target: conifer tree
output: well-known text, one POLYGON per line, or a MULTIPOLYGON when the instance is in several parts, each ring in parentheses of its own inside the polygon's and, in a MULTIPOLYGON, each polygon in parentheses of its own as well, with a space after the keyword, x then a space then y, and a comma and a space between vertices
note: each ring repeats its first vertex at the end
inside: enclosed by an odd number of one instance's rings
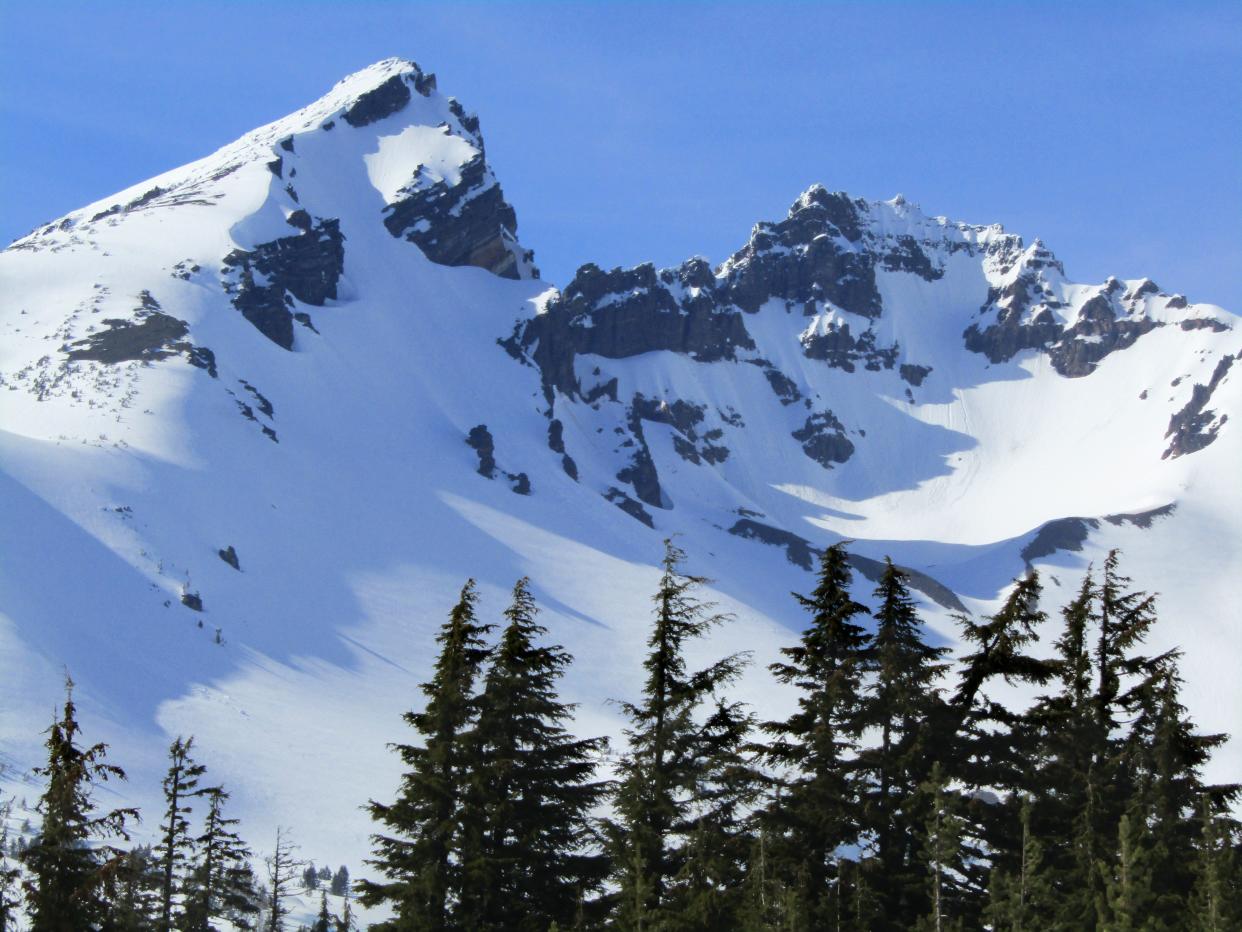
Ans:
POLYGON ((112 847, 91 847, 91 840, 113 838, 128 840, 127 823, 138 818, 137 809, 121 808, 98 814, 93 796, 96 785, 113 779, 125 780, 123 769, 106 761, 107 745, 100 743, 84 748, 78 744, 80 733, 72 692, 73 682, 67 677, 63 713, 47 731, 48 764, 33 771, 48 781, 37 808, 43 819, 40 834, 22 855, 29 877, 23 887, 32 932, 80 932, 101 923, 105 905, 100 894, 107 867, 115 864, 122 854, 112 847))
POLYGON ((810 900, 804 908, 825 929, 841 909, 842 895, 838 850, 859 840, 861 805, 852 771, 863 726, 860 705, 862 676, 867 672, 870 637, 856 620, 868 610, 849 596, 852 574, 842 542, 828 547, 821 556, 817 585, 810 596, 794 595, 803 608, 811 614, 811 622, 796 645, 780 649, 786 660, 769 667, 778 681, 798 688, 798 708, 786 721, 764 723, 763 729, 772 739, 762 748, 767 761, 776 767, 779 790, 761 817, 769 836, 769 856, 783 886, 803 888, 810 900))
POLYGON ((926 911, 925 874, 917 846, 924 822, 919 811, 920 785, 929 777, 937 748, 931 747, 935 724, 943 720, 944 707, 936 684, 946 668, 942 660, 948 649, 926 644, 904 573, 887 560, 876 595, 873 673, 868 683, 860 714, 862 722, 877 733, 877 744, 859 751, 858 769, 866 781, 863 787, 865 822, 876 855, 875 872, 870 881, 880 902, 877 928, 907 929, 926 911))
POLYGON ((597 760, 607 747, 604 738, 578 739, 565 729, 574 708, 558 699, 557 684, 572 659, 560 646, 540 644, 548 632, 536 619, 537 610, 527 578, 516 583, 504 626, 480 699, 478 721, 469 736, 470 778, 463 805, 463 892, 459 910, 459 926, 480 931, 544 932, 552 922, 572 929, 583 902, 600 886, 607 871, 606 859, 596 848, 590 813, 608 790, 607 784, 593 779, 597 760))
POLYGON ((1215 813, 1211 801, 1206 796, 1201 800, 1200 833, 1194 867, 1194 887, 1189 901, 1190 929, 1194 932, 1224 932, 1242 927, 1242 875, 1234 842, 1235 826, 1231 819, 1215 813))
POLYGON ((370 802, 371 817, 385 829, 372 837, 376 855, 368 862, 388 879, 381 881, 362 880, 358 885, 361 902, 368 906, 391 905, 397 916, 389 922, 375 925, 376 930, 428 930, 434 932, 450 929, 450 909, 461 886, 454 851, 459 852, 460 795, 469 761, 465 735, 476 711, 474 685, 488 652, 483 639, 490 626, 480 625, 475 618, 476 594, 474 580, 469 580, 437 639, 440 649, 432 679, 421 687, 427 701, 422 711, 405 713, 404 719, 421 737, 422 743, 393 745, 406 767, 395 803, 370 802))
POLYGON ((950 699, 943 729, 935 740, 942 750, 948 774, 963 787, 963 868, 966 884, 963 919, 975 925, 989 885, 989 871, 1020 872, 1021 841, 1014 833, 1030 820, 1019 816, 1023 791, 1031 785, 1038 748, 1038 732, 1021 709, 1016 709, 992 696, 989 689, 999 681, 1006 685, 1044 686, 1057 675, 1057 664, 1028 653, 1046 616, 1040 608, 1042 589, 1038 575, 1033 570, 1016 582, 998 613, 979 621, 959 616, 963 641, 974 649, 960 659, 959 685, 950 699))
POLYGON ((1020 842, 1016 858, 1006 859, 1014 863, 1011 874, 1003 867, 993 868, 987 918, 995 932, 1036 932, 1051 914, 1052 899, 1044 869, 1043 845, 1031 830, 1031 803, 1029 798, 1023 797, 1019 815, 1021 829, 1020 842))
POLYGON ((320 908, 315 921, 311 927, 311 932, 334 932, 336 924, 336 918, 330 911, 328 907, 326 891, 321 891, 321 901, 320 908))
POLYGON ((230 915, 235 925, 244 922, 246 917, 258 911, 254 876, 249 863, 250 852, 234 828, 240 820, 224 817, 223 807, 230 795, 219 786, 205 788, 202 793, 208 804, 202 832, 195 840, 198 856, 188 879, 180 928, 186 932, 211 932, 214 922, 230 915))
POLYGON ((155 850, 161 873, 160 900, 160 928, 166 932, 172 929, 174 898, 180 891, 181 877, 192 855, 193 842, 187 817, 192 811, 191 801, 199 794, 198 783, 206 768, 194 761, 191 755, 193 738, 184 739, 178 736, 169 748, 170 767, 162 783, 166 806, 161 825, 161 839, 155 850))
POLYGON ((141 846, 124 853, 105 874, 104 888, 105 916, 101 926, 104 932, 151 932, 163 928, 160 921, 161 872, 149 846, 141 846))
POLYGON ((18 882, 21 870, 9 861, 9 821, 11 817, 13 800, 9 799, 0 804, 0 932, 9 932, 15 919, 15 913, 20 901, 17 896, 18 882))
POLYGON ((922 836, 921 857, 926 869, 929 911, 918 924, 918 928, 930 932, 941 932, 961 928, 961 909, 960 896, 955 895, 953 874, 961 870, 961 848, 962 820, 956 813, 957 806, 955 797, 948 787, 948 780, 940 763, 936 761, 929 776, 920 789, 927 798, 928 813, 922 836))
POLYGON ((293 887, 298 867, 303 866, 296 856, 297 848, 286 829, 278 826, 274 847, 271 855, 266 858, 268 886, 266 901, 267 913, 265 927, 266 932, 282 932, 285 928, 284 920, 288 915, 289 911, 286 901, 293 893, 293 887))
POLYGON ((1106 880, 1104 906, 1099 911, 1098 927, 1104 932, 1146 932, 1167 928, 1152 915, 1154 903, 1152 859, 1145 814, 1140 810, 1134 809, 1120 817, 1115 857, 1110 858, 1111 864, 1100 866, 1106 880))
POLYGON ((696 819, 703 819, 700 774, 713 767, 702 724, 695 715, 713 693, 739 676, 745 658, 733 654, 700 671, 688 672, 684 655, 685 643, 702 636, 726 619, 694 594, 706 580, 680 572, 685 553, 666 540, 663 570, 655 598, 655 619, 644 664, 646 676, 640 701, 621 704, 629 723, 625 733, 630 747, 619 764, 614 819, 608 826, 617 890, 613 923, 620 930, 654 929, 677 914, 673 885, 688 860, 689 838, 696 819))

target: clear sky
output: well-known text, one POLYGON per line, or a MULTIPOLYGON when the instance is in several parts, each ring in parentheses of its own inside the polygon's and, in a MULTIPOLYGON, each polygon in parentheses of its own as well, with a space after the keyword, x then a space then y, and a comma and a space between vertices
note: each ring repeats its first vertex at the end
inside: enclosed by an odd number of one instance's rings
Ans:
POLYGON ((779 218, 799 191, 816 182, 874 200, 902 193, 930 212, 1044 238, 1076 280, 1150 276, 1166 289, 1242 311, 1242 3, 730 3, 586 3, 238 2, 0 0, 0 241, 6 242, 44 221, 192 159, 317 98, 342 76, 386 56, 410 57, 439 76, 440 88, 480 114, 491 160, 546 279, 563 284, 581 262, 674 264, 695 253, 717 261, 741 245, 755 220, 779 218))

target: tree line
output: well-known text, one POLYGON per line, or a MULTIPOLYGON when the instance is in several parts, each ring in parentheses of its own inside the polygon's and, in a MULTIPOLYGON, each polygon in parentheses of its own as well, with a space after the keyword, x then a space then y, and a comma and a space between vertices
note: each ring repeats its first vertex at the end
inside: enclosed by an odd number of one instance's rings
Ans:
POLYGON ((667 541, 639 695, 619 705, 626 721, 624 748, 606 767, 604 738, 579 739, 566 730, 573 708, 558 698, 556 684, 571 660, 538 622, 528 580, 519 580, 497 641, 476 614, 476 587, 469 581, 438 636, 439 655, 420 710, 404 715, 417 739, 395 747, 406 767, 395 801, 369 804, 378 827, 371 867, 381 876, 358 884, 362 903, 391 908, 395 918, 371 927, 382 932, 546 932, 550 930, 860 932, 864 930, 1222 930, 1242 928, 1242 853, 1231 809, 1240 787, 1205 783, 1203 767, 1227 736, 1199 733, 1180 701, 1179 652, 1149 653, 1143 647, 1157 616, 1154 597, 1132 587, 1114 551, 1081 581, 1048 652, 1040 652, 1042 582, 1034 571, 1015 582, 999 612, 983 619, 958 618, 966 651, 958 658, 927 640, 904 572, 886 560, 870 610, 851 596, 852 570, 842 544, 823 551, 812 593, 794 596, 810 618, 802 635, 769 670, 798 700, 787 719, 765 720, 729 695, 749 657, 736 653, 698 670, 687 666, 686 646, 728 620, 697 594, 706 580, 683 572, 684 553, 667 541), (1026 709, 1002 702, 998 687, 1016 687, 1038 696, 1026 709))
POLYGON ((195 760, 193 738, 176 737, 169 749, 169 768, 162 782, 164 808, 159 814, 157 843, 124 847, 141 815, 135 807, 101 810, 95 797, 102 784, 127 778, 123 769, 108 762, 106 744, 83 745, 71 680, 67 679, 64 707, 46 733, 47 763, 33 771, 46 782, 36 809, 42 821, 32 839, 7 837, 13 799, 0 806, 0 932, 16 929, 17 910, 24 905, 30 932, 212 932, 219 929, 285 931, 289 898, 296 892, 312 893, 324 882, 318 919, 302 932, 356 932, 348 870, 318 871, 300 859, 286 829, 278 829, 272 855, 265 859, 265 878, 260 880, 251 863, 252 853, 238 833, 239 820, 225 815, 229 792, 205 781, 207 767, 195 760), (328 909, 327 891, 344 899, 340 915, 328 909))
POLYGON ((1157 618, 1155 599, 1122 575, 1116 550, 1084 576, 1046 648, 1041 581, 1033 570, 1015 582, 999 611, 987 618, 958 617, 964 650, 958 657, 927 639, 905 573, 887 560, 869 609, 850 594, 855 582, 844 545, 823 551, 811 593, 793 596, 809 616, 804 632, 768 670, 797 700, 789 716, 768 721, 729 694, 751 658, 736 653, 694 670, 686 648, 729 619, 699 595, 707 580, 683 571, 685 554, 667 541, 639 693, 618 705, 625 721, 623 747, 571 733, 574 709, 557 691, 572 657, 548 639, 527 579, 518 580, 499 626, 479 619, 476 584, 469 580, 437 636, 438 657, 417 708, 403 716, 415 737, 392 746, 405 766, 395 799, 366 806, 376 823, 370 877, 351 884, 346 869, 325 873, 301 863, 286 832, 280 831, 262 883, 256 876, 221 787, 208 785, 189 738, 173 741, 156 846, 124 849, 135 809, 99 810, 92 789, 125 773, 107 761, 105 745, 82 746, 71 690, 48 736, 39 832, 10 865, 0 836, 0 932, 9 930, 22 898, 32 931, 287 929, 289 895, 326 883, 343 896, 342 915, 332 913, 324 890, 313 932, 355 930, 350 897, 392 913, 376 932, 568 932, 573 929, 630 932, 850 932, 900 930, 1203 930, 1242 929, 1242 830, 1230 812, 1240 787, 1205 782, 1203 768, 1227 736, 1199 732, 1180 700, 1179 651, 1152 653, 1144 645, 1157 618))

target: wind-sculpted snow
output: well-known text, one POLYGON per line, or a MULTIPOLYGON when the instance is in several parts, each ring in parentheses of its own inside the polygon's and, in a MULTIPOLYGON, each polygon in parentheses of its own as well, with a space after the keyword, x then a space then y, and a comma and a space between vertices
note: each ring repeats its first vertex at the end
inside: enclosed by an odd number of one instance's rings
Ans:
MULTIPOLYGON (((1163 594, 1159 649, 1181 644, 1191 710, 1205 731, 1236 729, 1226 710, 1242 707, 1236 618, 1242 525, 1239 341, 1236 316, 1138 280, 1076 285, 1048 249, 1002 230, 930 217, 902 198, 875 203, 811 187, 779 221, 761 223, 718 265, 697 257, 670 269, 584 267, 561 291, 539 282, 484 150, 478 121, 411 62, 387 60, 346 79, 321 100, 210 155, 52 222, 0 254, 0 509, 11 532, 0 544, 0 752, 32 765, 66 665, 78 682, 90 736, 110 741, 139 795, 158 787, 156 750, 170 734, 193 734, 215 776, 235 791, 239 814, 259 842, 276 824, 295 825, 306 857, 360 863, 369 829, 361 802, 390 796, 397 769, 384 743, 408 739, 398 715, 419 701, 436 629, 466 578, 475 576, 493 617, 515 579, 529 574, 552 635, 577 657, 566 684, 583 734, 619 734, 615 699, 635 695, 661 538, 675 534, 734 621, 704 651, 754 650, 756 663, 739 688, 770 719, 790 700, 763 670, 804 620, 788 592, 807 590, 807 566, 823 545, 848 538, 863 600, 885 555, 912 571, 932 628, 953 643, 952 611, 989 612, 1028 563, 1044 571, 1053 614, 1087 562, 1118 545, 1135 580, 1163 594)), ((1236 744, 1214 766, 1238 770, 1236 744)))

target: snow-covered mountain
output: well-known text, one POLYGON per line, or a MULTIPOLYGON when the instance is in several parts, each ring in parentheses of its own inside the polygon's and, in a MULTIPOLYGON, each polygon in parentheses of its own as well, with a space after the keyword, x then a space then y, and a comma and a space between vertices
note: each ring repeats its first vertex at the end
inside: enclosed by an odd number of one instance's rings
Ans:
MULTIPOLYGON (((615 698, 636 689, 661 538, 675 533, 734 620, 701 651, 753 650, 756 664, 742 692, 768 713, 788 702, 762 668, 803 621, 788 591, 806 589, 814 548, 848 537, 864 589, 885 554, 912 570, 934 630, 953 640, 952 612, 988 612, 1027 565, 1046 570, 1052 611, 1105 549, 1119 545, 1137 583, 1163 593, 1159 647, 1181 644, 1190 707, 1204 729, 1239 731, 1242 573, 1242 352, 1238 316, 1139 280, 1076 284, 1041 241, 927 215, 902 198, 870 203, 814 186, 717 266, 696 257, 673 269, 584 267, 560 290, 542 281, 486 155, 479 122, 413 63, 389 59, 344 80, 321 100, 200 160, 83 208, 17 241, 0 258, 0 751, 16 770, 34 763, 65 666, 78 683, 89 736, 109 739, 136 795, 153 794, 169 736, 192 732, 212 773, 232 787, 249 834, 260 846, 277 824, 292 825, 307 857, 357 865, 366 849, 365 799, 391 795, 399 765, 384 743, 404 736, 398 714, 417 700, 437 628, 466 576, 479 578, 485 611, 498 614, 516 577, 530 575, 552 633, 577 656, 568 682, 583 733, 617 733, 615 698)), ((1216 777, 1241 768, 1238 741, 1213 764, 1216 777)))

